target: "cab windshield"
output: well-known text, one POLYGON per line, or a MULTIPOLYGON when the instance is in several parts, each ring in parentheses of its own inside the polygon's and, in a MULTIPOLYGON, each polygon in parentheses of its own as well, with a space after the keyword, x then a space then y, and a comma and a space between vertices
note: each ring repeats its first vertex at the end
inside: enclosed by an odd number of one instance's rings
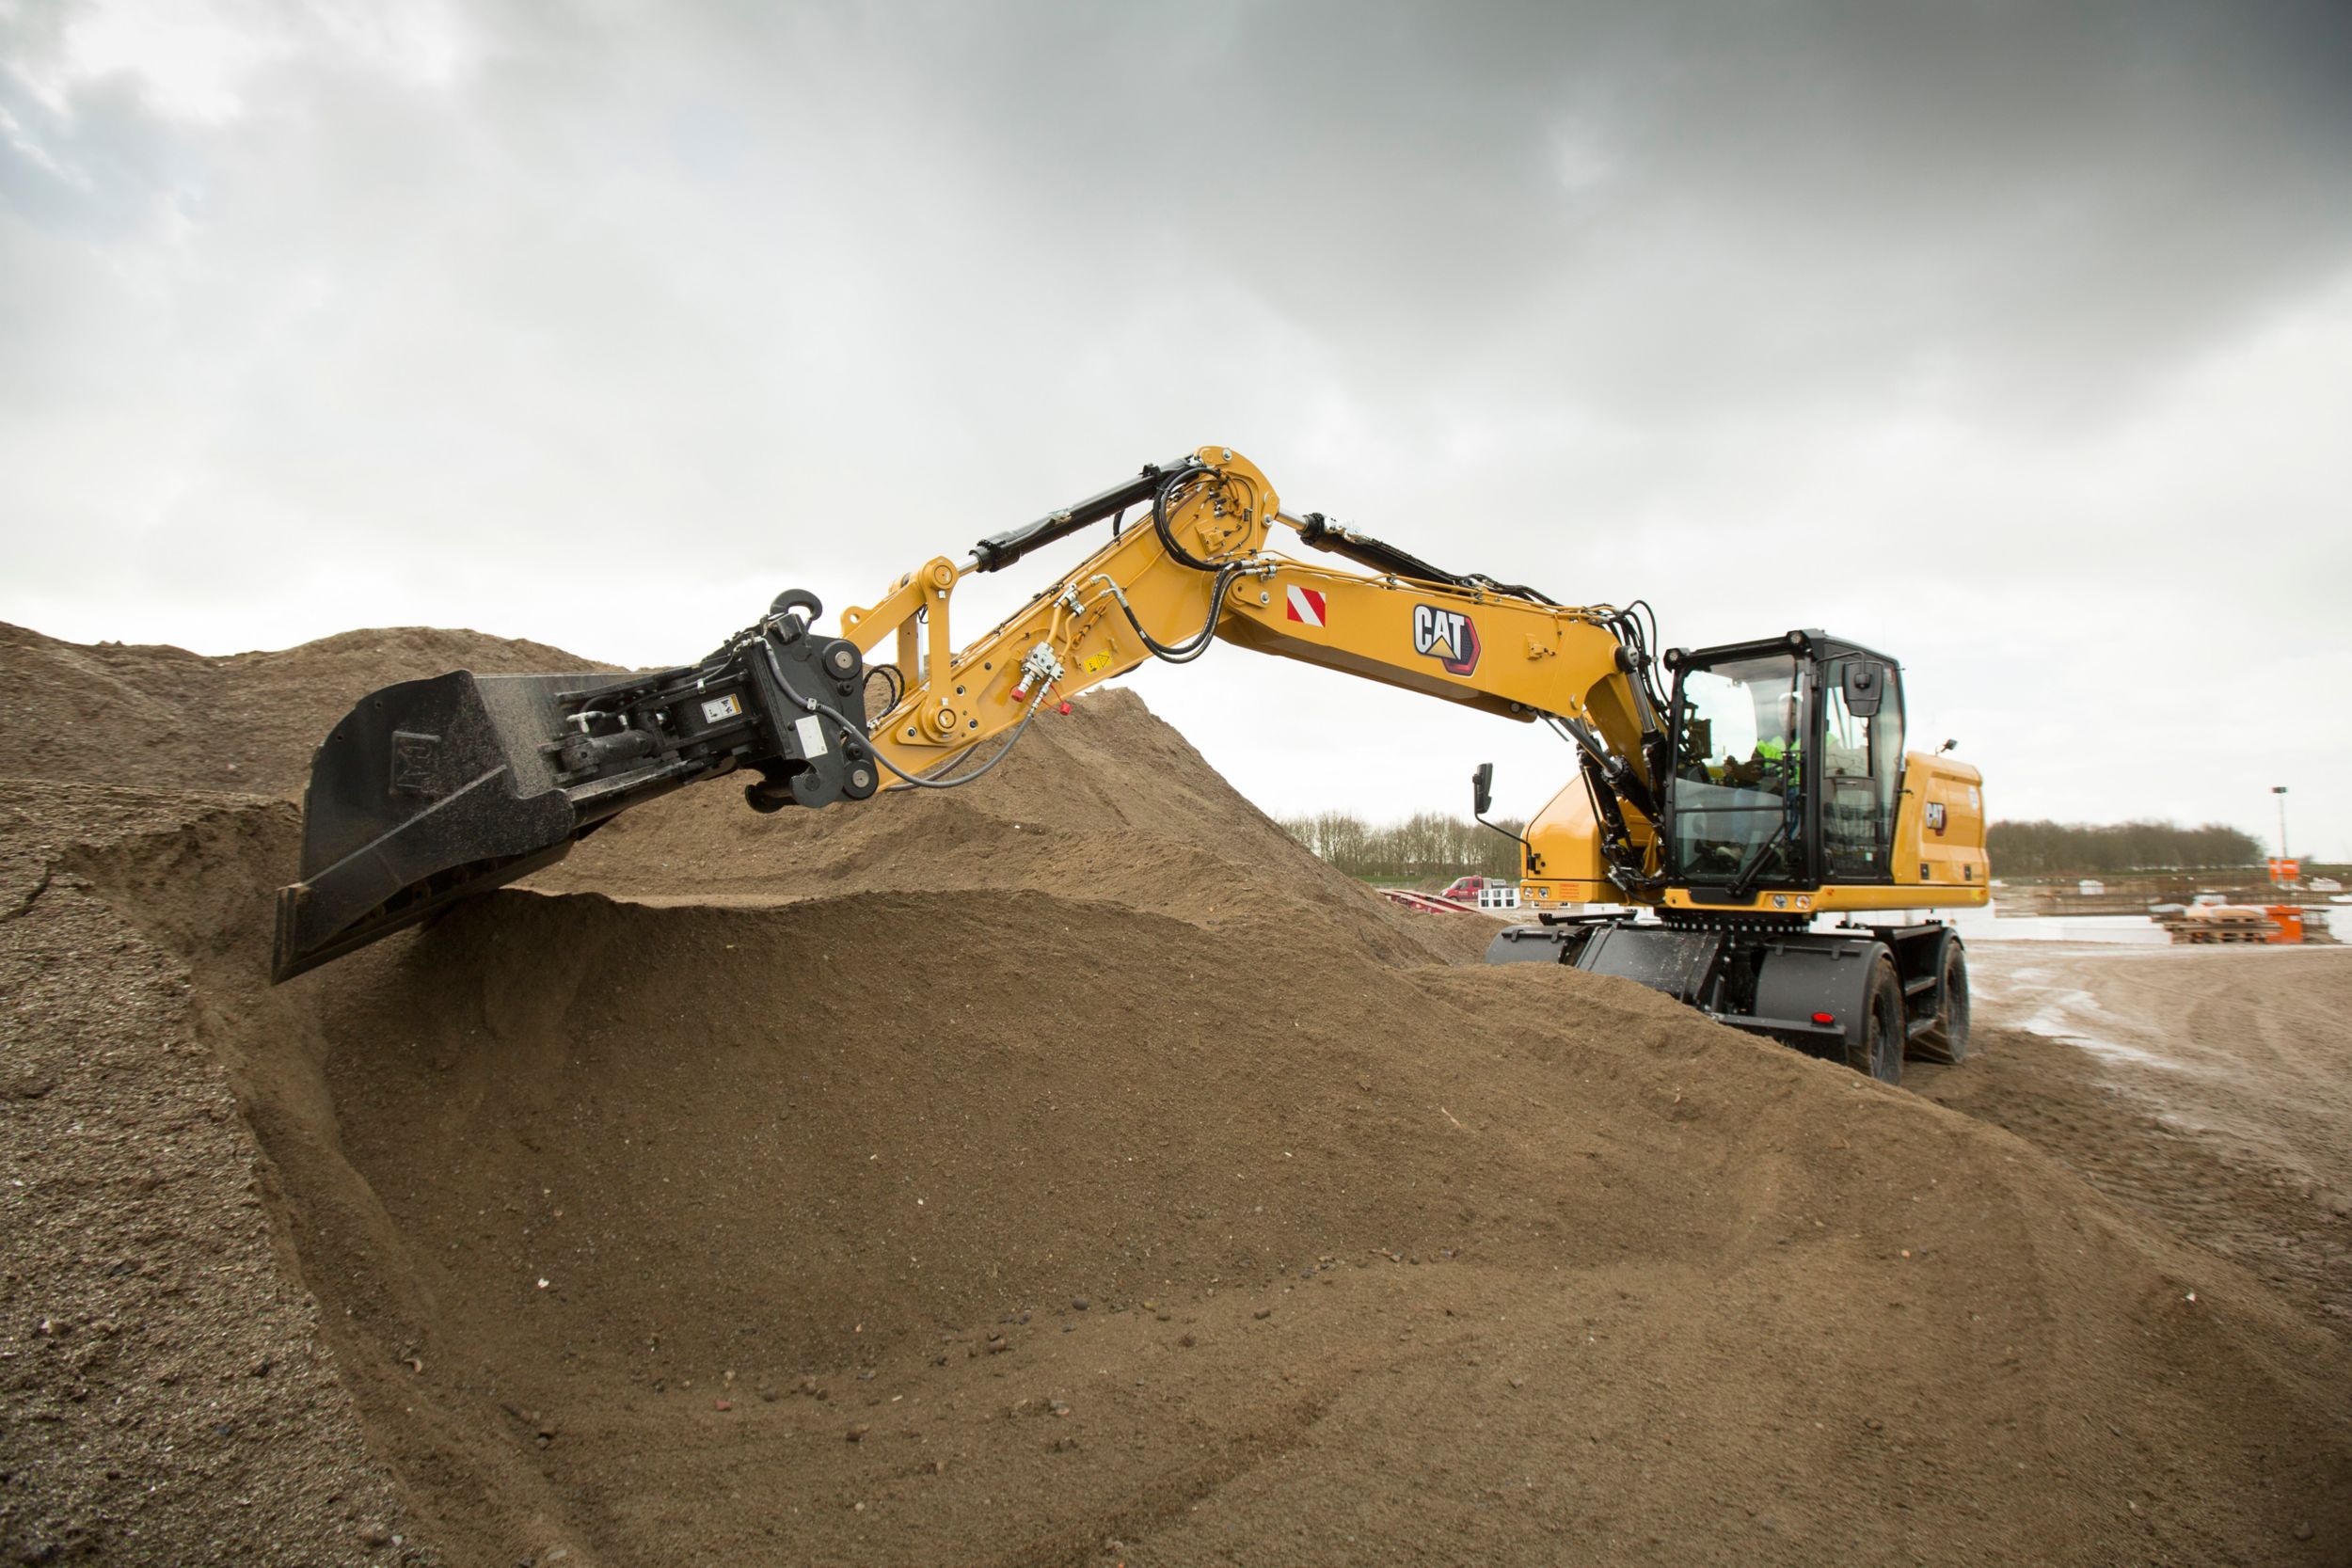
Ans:
POLYGON ((1771 653, 1683 672, 1677 708, 1670 840, 1676 875, 1687 881, 1732 883, 1743 879, 1748 887, 1795 879, 1803 869, 1804 726, 1798 660, 1793 656, 1771 653))

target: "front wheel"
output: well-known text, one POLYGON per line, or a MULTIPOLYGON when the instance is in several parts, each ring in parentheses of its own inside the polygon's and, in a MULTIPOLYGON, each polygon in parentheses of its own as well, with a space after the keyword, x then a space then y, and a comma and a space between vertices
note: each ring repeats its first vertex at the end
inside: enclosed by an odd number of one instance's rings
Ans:
POLYGON ((1905 1036, 1903 990, 1891 958, 1882 950, 1872 960, 1870 977, 1866 990, 1867 1015, 1854 1037, 1850 1038, 1846 1047, 1846 1064, 1855 1070, 1892 1085, 1900 1083, 1905 1036))
POLYGON ((1913 1053, 1922 1060, 1954 1065, 1967 1058, 1970 1049, 1970 1006, 1967 967, 1962 944, 1956 938, 1947 942, 1938 991, 1938 1005, 1933 1022, 1913 1042, 1913 1053))

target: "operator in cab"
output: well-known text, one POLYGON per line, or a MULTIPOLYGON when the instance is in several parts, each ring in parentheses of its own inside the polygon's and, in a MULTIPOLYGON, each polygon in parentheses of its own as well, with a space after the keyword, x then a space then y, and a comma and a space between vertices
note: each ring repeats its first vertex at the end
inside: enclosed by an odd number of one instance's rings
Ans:
POLYGON ((1786 785, 1793 787, 1801 776, 1803 762, 1803 740, 1800 721, 1801 700, 1796 692, 1781 693, 1774 705, 1774 727, 1760 733, 1753 759, 1767 774, 1778 774, 1786 785))

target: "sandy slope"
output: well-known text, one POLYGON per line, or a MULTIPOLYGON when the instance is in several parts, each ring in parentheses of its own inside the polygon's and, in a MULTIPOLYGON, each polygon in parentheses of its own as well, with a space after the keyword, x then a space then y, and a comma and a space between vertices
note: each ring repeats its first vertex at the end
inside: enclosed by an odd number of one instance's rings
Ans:
POLYGON ((1084 705, 1042 755, 954 805, 749 836, 698 802, 600 834, 541 890, 509 890, 278 990, 262 985, 269 887, 288 873, 297 830, 286 804, 11 782, 1 824, 0 1006, 10 1022, 0 1135, 10 1170, 0 1338, 8 1424, 0 1543, 97 1560, 788 1562, 2336 1561, 2352 1527, 2352 1355, 2294 1302, 1999 1129, 1722 1029, 1637 988, 1558 970, 1459 968, 1353 886, 1326 881, 1137 704, 1084 705), (676 903, 725 862, 754 905, 676 903), (661 904, 565 890, 600 878, 661 904))
POLYGON ((2039 942, 1979 944, 1975 971, 1986 1016, 2009 1028, 1990 1040, 1985 1061, 1956 1071, 1921 1068, 1912 1081, 1920 1092, 2015 1132, 2058 1156, 2102 1191, 2250 1270, 2338 1334, 2352 1335, 2352 947, 2148 947, 2039 942))

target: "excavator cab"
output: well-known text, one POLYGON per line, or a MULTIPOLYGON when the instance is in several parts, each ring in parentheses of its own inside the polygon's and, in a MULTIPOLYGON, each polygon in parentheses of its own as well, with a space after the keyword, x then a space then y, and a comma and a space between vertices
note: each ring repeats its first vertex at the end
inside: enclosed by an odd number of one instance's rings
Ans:
POLYGON ((1692 651, 1669 649, 1663 658, 1674 676, 1670 735, 1672 771, 1661 793, 1661 871, 1668 884, 1687 888, 1697 902, 1744 903, 1757 892, 1890 881, 1905 725, 1899 667, 1892 658, 1817 631, 1793 631, 1780 638, 1692 651))
POLYGON ((1695 1006, 1712 1016, 1895 1083, 1905 1053, 1952 1061, 1966 1050, 1966 982, 1959 938, 1949 926, 1912 915, 1896 923, 1856 924, 1854 915, 1985 903, 1980 778, 1974 768, 1905 753, 1900 667, 1887 656, 1814 629, 1768 639, 1661 655, 1673 678, 1658 760, 1651 872, 1626 890, 1656 911, 1650 918, 1539 909, 1536 922, 1501 931, 1487 953, 1490 962, 1555 962, 1634 980, 1695 1006), (1848 917, 1830 928, 1816 924, 1825 914, 1848 917))

